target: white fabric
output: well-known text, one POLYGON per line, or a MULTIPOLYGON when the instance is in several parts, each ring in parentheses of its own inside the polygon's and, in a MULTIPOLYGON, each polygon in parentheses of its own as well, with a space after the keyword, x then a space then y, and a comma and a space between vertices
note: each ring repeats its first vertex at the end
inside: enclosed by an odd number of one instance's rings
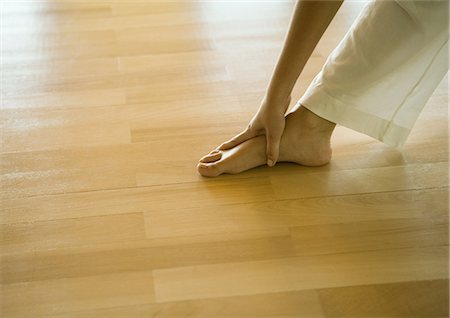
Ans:
POLYGON ((298 103, 325 119, 366 134, 392 146, 403 146, 422 109, 448 70, 448 8, 449 4, 448 0, 436 1, 372 0, 363 9, 342 40, 329 56, 320 72, 316 76, 298 103))

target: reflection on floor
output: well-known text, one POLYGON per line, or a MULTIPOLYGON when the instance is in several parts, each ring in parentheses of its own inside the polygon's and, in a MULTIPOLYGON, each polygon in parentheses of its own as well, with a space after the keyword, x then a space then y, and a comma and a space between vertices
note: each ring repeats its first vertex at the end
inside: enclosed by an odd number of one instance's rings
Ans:
MULTIPOLYGON (((429 101, 402 153, 340 126, 333 138, 334 156, 329 166, 309 168, 288 164, 257 168, 239 175, 207 179, 200 177, 195 169, 198 158, 241 130, 257 108, 278 55, 294 2, 251 2, 55 1, 40 2, 7 2, 2 5, 2 208, 1 217, 2 239, 2 317, 355 317, 448 317, 448 185, 447 78, 429 101)), ((294 101, 298 99, 365 3, 346 1, 315 51, 294 90, 294 101)))

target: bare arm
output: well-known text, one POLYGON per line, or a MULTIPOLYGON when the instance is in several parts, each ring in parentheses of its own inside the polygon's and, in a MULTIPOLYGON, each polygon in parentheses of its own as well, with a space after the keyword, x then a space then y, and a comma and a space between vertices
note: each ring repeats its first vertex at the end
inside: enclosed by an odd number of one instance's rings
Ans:
POLYGON ((296 4, 285 41, 265 95, 257 113, 252 119, 246 129, 235 137, 219 146, 219 149, 229 149, 249 139, 259 135, 266 135, 266 148, 267 164, 272 167, 278 159, 280 141, 285 125, 284 115, 289 105, 293 87, 314 49, 344 0, 317 1, 313 0, 300 0, 296 4))
POLYGON ((343 2, 343 0, 333 0, 329 1, 300 1, 296 3, 286 38, 267 90, 267 99, 277 101, 284 101, 289 97, 296 82, 305 65, 317 44, 343 2))

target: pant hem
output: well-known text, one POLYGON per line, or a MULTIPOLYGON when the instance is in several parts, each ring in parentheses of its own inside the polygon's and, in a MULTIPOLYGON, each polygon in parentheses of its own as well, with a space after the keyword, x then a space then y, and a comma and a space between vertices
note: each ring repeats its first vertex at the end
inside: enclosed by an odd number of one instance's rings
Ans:
POLYGON ((411 131, 411 129, 397 125, 393 122, 376 116, 372 114, 359 111, 354 105, 348 105, 326 92, 321 84, 317 83, 313 88, 309 88, 305 94, 300 98, 296 105, 300 104, 317 115, 327 120, 367 135, 390 146, 400 148, 404 145, 411 131))

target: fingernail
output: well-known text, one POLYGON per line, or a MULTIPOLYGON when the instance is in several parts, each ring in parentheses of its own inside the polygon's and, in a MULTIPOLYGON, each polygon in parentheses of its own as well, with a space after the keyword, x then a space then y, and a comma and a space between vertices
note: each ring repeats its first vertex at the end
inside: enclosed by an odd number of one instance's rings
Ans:
POLYGON ((267 165, 270 167, 272 167, 274 164, 272 160, 270 159, 267 160, 267 165))

